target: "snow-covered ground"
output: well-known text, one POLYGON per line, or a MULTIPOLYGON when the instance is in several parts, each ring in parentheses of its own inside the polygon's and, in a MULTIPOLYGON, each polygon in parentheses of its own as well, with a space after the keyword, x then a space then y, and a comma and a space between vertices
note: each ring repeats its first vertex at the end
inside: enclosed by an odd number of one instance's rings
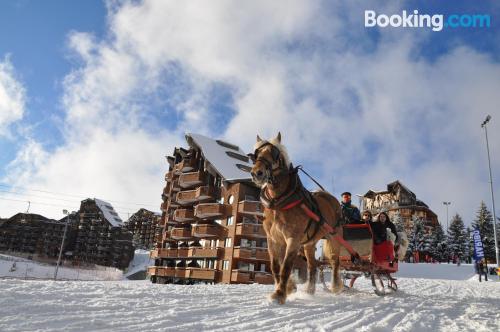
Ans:
POLYGON ((421 264, 401 267, 402 274, 407 274, 416 268, 424 278, 398 278, 399 292, 380 298, 373 293, 370 282, 363 278, 356 282, 355 288, 336 296, 324 291, 320 284, 316 296, 310 296, 300 291, 291 297, 285 305, 280 306, 268 301, 268 296, 273 287, 268 285, 197 285, 193 286, 152 284, 147 281, 110 281, 106 282, 86 281, 44 281, 4 280, 0 282, 0 331, 198 331, 216 330, 221 331, 431 331, 500 331, 500 282, 494 281, 479 283, 475 278, 469 279, 471 266, 462 266, 456 269, 463 271, 464 280, 430 279, 435 276, 450 275, 442 271, 453 267, 449 265, 421 264))
POLYGON ((146 271, 148 266, 154 265, 154 260, 150 258, 150 251, 146 250, 136 249, 134 253, 134 257, 124 275, 124 279, 135 275, 139 272, 146 271))
MULTIPOLYGON (((5 255, 0 255, 0 280, 6 278, 39 279, 50 279, 54 277, 55 269, 55 265, 41 263, 13 256, 5 255)), ((73 267, 59 266, 57 279, 76 280, 119 280, 123 278, 123 274, 121 270, 115 268, 105 267, 96 267, 95 269, 77 268, 73 267)))

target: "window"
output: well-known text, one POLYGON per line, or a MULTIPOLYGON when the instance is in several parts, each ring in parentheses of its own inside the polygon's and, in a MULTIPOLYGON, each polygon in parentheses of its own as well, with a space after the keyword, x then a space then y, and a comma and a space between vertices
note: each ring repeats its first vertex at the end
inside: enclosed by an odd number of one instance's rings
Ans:
POLYGON ((231 247, 232 241, 232 239, 230 238, 226 238, 225 241, 225 245, 223 246, 227 247, 231 247))
POLYGON ((232 195, 230 195, 228 199, 228 203, 231 204, 233 204, 234 200, 234 196, 232 195))
POLYGON ((229 270, 229 262, 228 260, 224 260, 223 263, 223 270, 229 270))
POLYGON ((215 222, 220 225, 222 225, 222 221, 220 219, 216 219, 215 222))
POLYGON ((231 216, 227 218, 227 226, 229 226, 233 225, 233 216, 231 216))
POLYGON ((219 144, 219 145, 224 147, 227 148, 234 150, 239 151, 239 147, 235 145, 228 143, 222 140, 216 140, 217 144, 219 144))
POLYGON ((237 153, 231 151, 227 151, 225 152, 228 156, 241 161, 244 162, 249 162, 249 158, 247 156, 237 153))
POLYGON ((236 167, 239 169, 245 172, 251 172, 252 168, 246 165, 238 164, 237 162, 236 167))
POLYGON ((266 265, 265 264, 261 264, 260 269, 261 272, 265 272, 266 270, 266 265))

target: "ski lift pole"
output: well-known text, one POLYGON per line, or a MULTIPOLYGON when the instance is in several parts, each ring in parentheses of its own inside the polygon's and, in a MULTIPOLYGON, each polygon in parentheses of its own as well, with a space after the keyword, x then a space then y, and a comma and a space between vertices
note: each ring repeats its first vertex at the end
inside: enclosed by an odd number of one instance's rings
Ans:
POLYGON ((67 231, 67 229, 70 219, 70 214, 67 210, 63 210, 63 214, 67 215, 67 220, 65 226, 61 244, 57 262, 55 271, 54 276, 54 280, 57 280, 57 276, 60 263, 66 235, 67 231))

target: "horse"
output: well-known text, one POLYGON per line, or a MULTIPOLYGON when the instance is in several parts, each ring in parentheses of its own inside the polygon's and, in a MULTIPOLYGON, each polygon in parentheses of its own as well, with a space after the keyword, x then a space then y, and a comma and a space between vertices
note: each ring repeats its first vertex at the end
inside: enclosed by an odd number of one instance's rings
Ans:
POLYGON ((264 207, 264 214, 263 227, 267 236, 268 250, 275 287, 270 299, 280 304, 284 304, 288 295, 297 290, 294 280, 290 277, 296 257, 302 249, 307 262, 307 279, 306 292, 313 295, 315 291, 318 263, 315 257, 316 243, 325 237, 329 251, 326 256, 332 268, 332 292, 337 293, 343 290, 343 283, 340 276, 339 265, 340 244, 338 236, 342 237, 342 227, 340 226, 341 208, 339 201, 326 191, 309 192, 303 186, 298 175, 298 167, 294 168, 291 163, 285 146, 281 144, 281 133, 269 141, 261 139, 258 135, 253 154, 248 154, 254 164, 251 171, 252 181, 261 188, 260 200, 264 207), (331 235, 337 233, 336 237, 331 235))

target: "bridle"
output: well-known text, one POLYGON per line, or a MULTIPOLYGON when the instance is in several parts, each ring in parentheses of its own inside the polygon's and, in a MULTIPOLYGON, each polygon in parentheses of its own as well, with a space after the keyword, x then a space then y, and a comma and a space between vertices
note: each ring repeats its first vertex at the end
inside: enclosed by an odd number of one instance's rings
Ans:
POLYGON ((260 162, 265 165, 265 177, 264 181, 269 184, 276 185, 279 181, 280 178, 284 175, 288 175, 289 169, 285 167, 281 152, 276 146, 269 142, 265 141, 260 145, 256 148, 253 154, 248 154, 248 156, 253 163, 260 162), (272 161, 260 156, 262 149, 267 146, 271 146, 271 155, 272 161), (272 166, 276 165, 276 167, 272 166))

